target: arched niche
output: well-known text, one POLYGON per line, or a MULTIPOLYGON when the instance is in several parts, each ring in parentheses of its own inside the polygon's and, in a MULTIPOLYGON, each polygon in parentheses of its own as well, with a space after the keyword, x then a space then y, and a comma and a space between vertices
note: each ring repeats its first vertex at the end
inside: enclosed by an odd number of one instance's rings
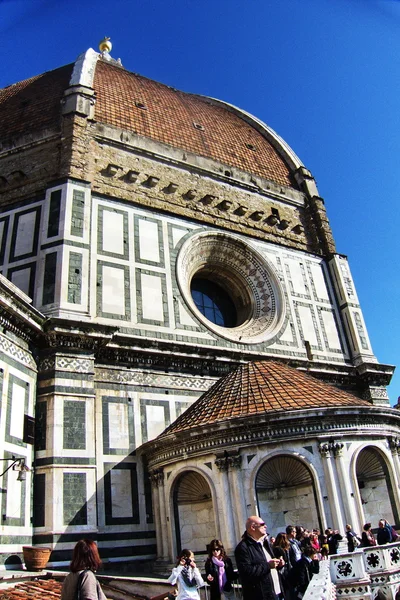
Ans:
POLYGON ((371 522, 373 527, 377 527, 380 519, 384 518, 393 524, 399 524, 399 516, 393 491, 392 481, 386 459, 379 450, 373 447, 365 447, 359 454, 356 461, 356 475, 364 517, 364 522, 371 522))
POLYGON ((260 468, 256 476, 255 483, 258 508, 260 517, 267 523, 268 531, 273 535, 285 530, 286 526, 300 524, 309 529, 317 527, 322 528, 322 524, 315 483, 312 473, 305 463, 293 456, 279 455, 267 460, 260 468))
POLYGON ((183 548, 188 548, 194 552, 206 552, 206 548, 211 539, 216 538, 216 526, 214 516, 214 510, 211 490, 209 484, 203 476, 196 471, 188 471, 181 474, 175 483, 173 490, 173 502, 177 553, 183 548))

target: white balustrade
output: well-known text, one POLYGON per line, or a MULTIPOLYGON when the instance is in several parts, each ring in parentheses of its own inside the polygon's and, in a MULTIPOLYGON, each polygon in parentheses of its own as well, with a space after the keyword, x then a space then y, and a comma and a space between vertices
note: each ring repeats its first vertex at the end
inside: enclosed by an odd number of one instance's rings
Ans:
POLYGON ((332 583, 330 574, 329 559, 327 560, 320 561, 320 568, 319 573, 314 575, 307 588, 306 592, 303 597, 303 600, 335 600, 336 594, 335 585, 332 583))

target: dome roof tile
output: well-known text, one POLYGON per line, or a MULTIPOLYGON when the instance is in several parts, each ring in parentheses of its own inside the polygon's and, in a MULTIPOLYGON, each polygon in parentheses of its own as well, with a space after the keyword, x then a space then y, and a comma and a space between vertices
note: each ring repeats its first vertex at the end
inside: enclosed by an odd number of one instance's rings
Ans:
POLYGON ((0 90, 0 138, 4 140, 17 135, 46 128, 59 129, 61 122, 61 100, 65 91, 68 87, 73 65, 71 64, 17 83, 0 90))

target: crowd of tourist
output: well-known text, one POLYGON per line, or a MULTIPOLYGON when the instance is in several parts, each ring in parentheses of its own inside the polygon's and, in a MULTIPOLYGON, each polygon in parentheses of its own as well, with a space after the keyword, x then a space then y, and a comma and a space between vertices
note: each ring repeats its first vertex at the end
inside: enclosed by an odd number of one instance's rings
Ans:
MULTIPOLYGON (((352 552, 358 548, 393 542, 399 537, 393 527, 384 519, 380 520, 376 539, 372 531, 371 523, 365 523, 361 537, 347 523, 345 534, 341 535, 339 531, 328 527, 323 533, 317 528, 310 531, 301 526, 290 525, 275 537, 268 536, 266 523, 259 516, 251 516, 246 523, 246 530, 235 550, 235 557, 238 573, 234 571, 231 559, 227 556, 222 541, 213 539, 208 546, 208 557, 205 564, 205 577, 210 587, 210 600, 231 600, 235 598, 233 583, 239 576, 242 589, 243 600, 301 600, 314 574, 318 573, 320 560, 326 560, 329 555, 338 553, 339 544, 342 540, 347 542, 347 551, 352 552)), ((198 586, 201 581, 201 576, 191 551, 183 550, 169 580, 171 584, 176 584, 178 589, 177 600, 199 600, 198 586)))
MULTIPOLYGON (((328 555, 338 553, 339 543, 345 538, 338 531, 328 527, 323 533, 317 528, 310 531, 301 526, 290 525, 275 537, 268 536, 266 523, 259 516, 250 516, 246 522, 246 529, 235 550, 237 573, 233 567, 232 561, 226 554, 223 543, 217 539, 212 540, 208 546, 208 555, 205 565, 205 579, 209 585, 210 600, 234 600, 235 596, 233 584, 239 577, 242 589, 243 600, 301 600, 314 574, 319 573, 319 561, 327 559, 328 555)), ((65 580, 62 591, 62 600, 73 600, 77 597, 92 599, 105 598, 94 574, 101 563, 96 544, 90 540, 80 540, 75 547, 71 564, 71 572, 65 580)), ((201 600, 198 589, 206 584, 196 564, 193 552, 183 548, 178 557, 177 562, 168 581, 177 587, 177 595, 168 594, 178 600, 201 600)), ((350 524, 346 525, 345 537, 348 552, 352 552, 359 547, 382 545, 396 541, 399 537, 396 531, 385 519, 381 519, 378 524, 377 537, 374 536, 370 522, 364 525, 361 537, 355 532, 350 524)))

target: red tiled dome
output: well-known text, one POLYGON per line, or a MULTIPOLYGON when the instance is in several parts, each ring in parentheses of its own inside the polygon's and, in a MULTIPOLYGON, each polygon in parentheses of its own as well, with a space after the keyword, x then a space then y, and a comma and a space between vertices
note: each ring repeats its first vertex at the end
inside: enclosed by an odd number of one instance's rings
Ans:
POLYGON ((159 439, 169 434, 230 419, 248 416, 308 409, 357 406, 364 407, 371 406, 369 402, 353 395, 279 362, 269 361, 261 361, 242 365, 221 379, 205 393, 159 436, 159 439))
POLYGON ((263 177, 276 183, 287 186, 295 187, 288 167, 277 151, 265 137, 245 121, 223 106, 218 106, 210 99, 182 92, 175 89, 100 60, 98 60, 93 84, 96 94, 95 117, 98 121, 124 129, 220 162, 263 177))
MULTIPOLYGON (((100 123, 117 127, 174 147, 262 177, 279 185, 297 188, 289 166, 274 146, 264 135, 228 106, 208 98, 182 92, 99 59, 96 63, 93 84, 96 96, 95 119, 100 123)), ((74 65, 71 64, 15 84, 0 90, 0 140, 4 142, 18 135, 48 129, 60 132, 62 99, 65 91, 68 87, 74 65)))
POLYGON ((0 139, 5 140, 17 135, 49 128, 59 130, 61 122, 61 102, 64 92, 68 87, 73 65, 68 65, 57 69, 31 78, 0 90, 0 139))

